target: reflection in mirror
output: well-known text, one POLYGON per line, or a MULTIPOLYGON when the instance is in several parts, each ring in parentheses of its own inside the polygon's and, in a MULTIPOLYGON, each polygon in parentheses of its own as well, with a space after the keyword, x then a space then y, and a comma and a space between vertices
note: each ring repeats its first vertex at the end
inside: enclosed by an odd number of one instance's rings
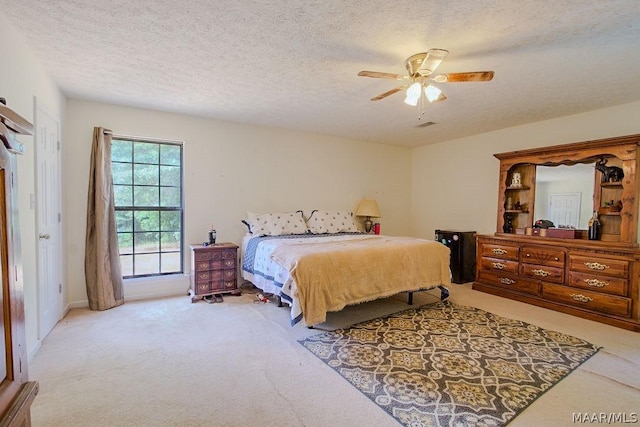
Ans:
POLYGON ((536 185, 534 209, 534 221, 541 219, 551 220, 556 227, 573 227, 579 229, 588 229, 588 219, 592 216, 593 210, 594 182, 594 164, 574 164, 576 165, 536 166, 536 185))

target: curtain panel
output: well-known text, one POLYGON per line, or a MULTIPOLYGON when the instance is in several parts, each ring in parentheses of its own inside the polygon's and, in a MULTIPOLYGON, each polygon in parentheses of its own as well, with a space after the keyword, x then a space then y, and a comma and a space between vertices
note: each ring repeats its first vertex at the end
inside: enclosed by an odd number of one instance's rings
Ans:
POLYGON ((85 253, 85 279, 89 306, 91 310, 106 310, 124 304, 123 282, 119 258, 117 231, 115 217, 115 206, 112 182, 111 159, 111 131, 99 127, 94 128, 91 157, 88 196, 85 253))

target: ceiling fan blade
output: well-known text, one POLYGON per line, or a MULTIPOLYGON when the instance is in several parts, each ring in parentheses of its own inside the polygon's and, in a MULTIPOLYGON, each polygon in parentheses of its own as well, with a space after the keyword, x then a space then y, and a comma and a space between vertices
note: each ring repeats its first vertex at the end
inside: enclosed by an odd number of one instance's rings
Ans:
POLYGON ((438 102, 446 100, 447 98, 442 92, 439 97, 433 102, 438 102))
POLYGON ((371 101, 377 101, 383 99, 400 91, 401 91, 407 87, 407 85, 402 85, 404 86, 397 87, 379 95, 372 98, 371 97, 371 101))
POLYGON ((375 78, 381 78, 397 80, 404 80, 409 79, 409 76, 402 75, 390 73, 370 71, 362 71, 358 73, 358 76, 361 76, 375 78))
POLYGON ((481 71, 477 72, 452 73, 444 74, 439 74, 431 79, 437 82, 468 82, 485 81, 489 81, 493 79, 494 75, 494 71, 481 71))
POLYGON ((429 49, 423 61, 418 70, 421 75, 426 76, 432 74, 448 54, 448 51, 443 49, 429 49))

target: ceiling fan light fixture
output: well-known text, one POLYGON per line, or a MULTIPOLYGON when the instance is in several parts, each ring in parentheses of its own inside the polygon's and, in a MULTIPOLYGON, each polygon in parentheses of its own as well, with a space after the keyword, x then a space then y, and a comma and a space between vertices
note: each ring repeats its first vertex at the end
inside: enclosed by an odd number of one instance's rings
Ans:
POLYGON ((420 82, 415 82, 410 85, 406 92, 406 97, 404 101, 407 104, 413 106, 417 106, 419 98, 420 98, 422 90, 422 86, 420 82))
POLYGON ((424 89, 425 94, 429 102, 433 102, 439 99, 439 98, 441 94, 441 90, 436 87, 431 85, 427 85, 424 89))

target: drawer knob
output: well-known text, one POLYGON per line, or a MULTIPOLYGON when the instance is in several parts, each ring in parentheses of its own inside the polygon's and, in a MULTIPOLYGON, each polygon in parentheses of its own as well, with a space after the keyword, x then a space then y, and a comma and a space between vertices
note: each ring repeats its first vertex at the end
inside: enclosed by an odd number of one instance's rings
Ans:
POLYGON ((527 252, 526 257, 531 257, 531 255, 532 254, 528 253, 527 252))
POLYGON ((581 294, 570 294, 573 300, 580 302, 587 303, 593 301, 593 298, 588 297, 581 294))
POLYGON ((501 255, 503 255, 507 253, 507 250, 506 250, 499 248, 495 248, 490 251, 494 254, 501 255))
POLYGON ((507 265, 502 263, 496 262, 492 262, 492 264, 491 264, 493 268, 501 270, 505 269, 507 266, 507 265))
POLYGON ((608 282, 593 278, 589 279, 583 279, 583 280, 588 286, 601 288, 609 285, 610 283, 608 282))
POLYGON ((551 273, 547 271, 540 269, 533 269, 532 272, 535 276, 544 277, 551 275, 551 273))
POLYGON ((514 282, 516 281, 509 278, 503 277, 499 279, 499 282, 505 285, 510 285, 516 283, 514 282))
POLYGON ((585 262, 584 265, 588 268, 592 270, 597 270, 601 271, 611 267, 604 264, 601 264, 597 262, 585 262))
POLYGON ((555 261, 559 261, 559 258, 557 257, 554 258, 555 261))

